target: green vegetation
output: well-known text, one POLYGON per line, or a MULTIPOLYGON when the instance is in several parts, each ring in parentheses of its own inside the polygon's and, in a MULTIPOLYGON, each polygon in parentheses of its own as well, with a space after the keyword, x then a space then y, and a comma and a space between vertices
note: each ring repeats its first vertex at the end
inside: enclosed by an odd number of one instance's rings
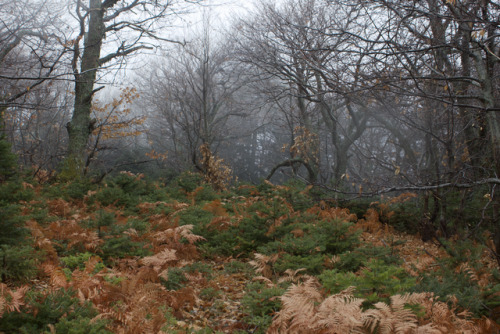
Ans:
MULTIPOLYGON (((273 321, 273 316, 283 308, 281 297, 293 286, 300 286, 311 276, 316 277, 319 291, 327 298, 354 285, 353 296, 364 299, 363 310, 375 309, 380 301, 389 304, 392 296, 415 292, 430 292, 457 312, 467 310, 474 317, 493 317, 500 304, 500 277, 481 242, 440 239, 440 249, 434 244, 423 244, 417 237, 396 232, 400 227, 392 221, 412 204, 394 204, 395 214, 389 206, 369 206, 364 215, 317 201, 309 189, 300 184, 276 187, 266 183, 257 187, 245 185, 223 192, 216 192, 194 174, 182 174, 165 187, 130 173, 111 178, 101 185, 82 183, 49 185, 36 189, 37 200, 29 204, 35 190, 20 186, 19 180, 1 184, 0 214, 3 219, 0 234, 0 275, 10 292, 24 284, 31 284, 17 307, 3 312, 0 331, 18 333, 61 331, 65 333, 110 333, 132 323, 120 322, 124 313, 138 326, 142 321, 152 328, 184 329, 193 333, 215 333, 223 327, 189 327, 183 310, 191 310, 202 302, 215 318, 227 312, 240 312, 232 331, 264 333, 273 321), (33 279, 53 288, 45 290, 31 285, 33 279), (107 312, 108 317, 94 319, 101 312, 107 312), (162 309, 169 309, 168 322, 162 309), (430 247, 424 251, 414 245, 430 247)), ((423 314, 418 305, 412 305, 416 313, 423 314)))
POLYGON ((264 283, 258 282, 252 282, 247 285, 245 297, 244 295, 242 302, 244 312, 248 314, 245 321, 256 329, 255 333, 265 333, 265 330, 271 323, 273 315, 281 308, 281 303, 278 297, 284 293, 286 289, 283 287, 267 287, 264 283))
POLYGON ((101 334, 112 333, 106 329, 107 322, 103 320, 93 320, 97 313, 90 303, 81 303, 75 296, 74 291, 66 290, 59 290, 46 295, 36 292, 29 293, 26 297, 27 302, 25 306, 21 308, 21 312, 13 312, 5 314, 0 322, 0 331, 8 333, 21 333, 25 334, 38 333, 51 333, 51 326, 57 331, 64 333, 84 334, 85 333, 101 334))

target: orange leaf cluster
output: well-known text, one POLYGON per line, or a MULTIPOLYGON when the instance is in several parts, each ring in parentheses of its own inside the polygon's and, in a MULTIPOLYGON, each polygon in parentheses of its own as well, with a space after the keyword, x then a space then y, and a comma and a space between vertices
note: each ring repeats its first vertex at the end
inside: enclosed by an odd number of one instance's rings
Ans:
POLYGON ((232 171, 229 166, 226 165, 223 159, 218 158, 213 155, 210 149, 208 144, 204 144, 200 146, 200 151, 202 155, 202 161, 201 161, 204 171, 205 181, 211 184, 215 189, 220 190, 225 190, 227 187, 232 177, 232 171))
POLYGON ((307 163, 312 162, 316 164, 318 163, 318 153, 319 149, 318 140, 318 136, 305 127, 297 126, 294 130, 294 141, 293 145, 289 148, 291 155, 295 158, 300 157, 307 163))

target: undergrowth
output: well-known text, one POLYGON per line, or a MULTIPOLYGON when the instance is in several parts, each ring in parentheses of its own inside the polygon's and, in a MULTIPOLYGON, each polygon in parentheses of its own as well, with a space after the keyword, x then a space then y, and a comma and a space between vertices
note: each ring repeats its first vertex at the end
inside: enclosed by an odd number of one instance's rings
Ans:
POLYGON ((182 174, 167 185, 148 181, 143 175, 120 173, 98 185, 86 183, 40 185, 14 180, 0 184, 0 215, 3 219, 0 231, 0 331, 16 333, 267 333, 284 333, 291 328, 304 333, 340 332, 383 333, 387 328, 410 333, 421 331, 435 333, 471 331, 495 333, 500 309, 500 277, 486 248, 475 242, 443 240, 439 243, 422 243, 417 236, 402 233, 397 230, 411 223, 409 216, 399 225, 393 220, 416 199, 411 195, 375 201, 347 209, 322 199, 313 188, 297 182, 276 186, 266 182, 256 186, 244 184, 225 190, 220 182, 216 191, 204 177, 193 173, 182 174))

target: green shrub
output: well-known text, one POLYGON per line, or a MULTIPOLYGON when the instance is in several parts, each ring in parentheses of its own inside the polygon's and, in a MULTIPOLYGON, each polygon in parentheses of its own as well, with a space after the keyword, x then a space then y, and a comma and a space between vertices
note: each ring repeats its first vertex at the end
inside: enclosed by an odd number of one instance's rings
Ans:
POLYGON ((168 279, 166 280, 162 279, 162 285, 171 290, 178 290, 186 286, 186 283, 188 283, 188 280, 185 274, 188 273, 192 274, 201 273, 206 280, 210 280, 212 276, 212 270, 211 266, 202 262, 196 262, 181 268, 172 268, 168 269, 168 279))
POLYGON ((142 202, 154 202, 165 199, 166 195, 162 192, 161 188, 152 183, 128 173, 121 173, 107 180, 106 186, 100 187, 97 193, 93 196, 93 200, 97 201, 103 206, 116 205, 114 206, 123 207, 132 212, 137 212, 137 205, 142 202))
POLYGON ((234 194, 237 196, 242 196, 246 198, 250 197, 257 191, 257 187, 254 185, 249 183, 243 182, 239 183, 233 187, 234 194))
POLYGON ((416 285, 416 278, 409 276, 407 272, 400 266, 387 265, 382 260, 371 260, 367 265, 365 269, 363 269, 358 277, 358 283, 356 286, 358 291, 367 297, 369 301, 376 302, 383 298, 384 301, 389 302, 388 297, 395 294, 399 294, 410 291, 416 285), (372 296, 375 298, 370 298, 372 296))
POLYGON ((187 265, 183 268, 184 271, 190 273, 202 273, 204 277, 206 280, 210 280, 212 278, 213 272, 212 267, 208 264, 201 262, 194 262, 194 263, 187 265))
POLYGON ((310 231, 311 235, 316 239, 318 244, 324 245, 326 254, 340 254, 353 249, 359 245, 359 231, 355 232, 350 231, 351 223, 338 220, 325 220, 314 224, 310 231))
POLYGON ((101 256, 107 264, 111 258, 121 258, 137 256, 143 257, 151 255, 151 246, 144 241, 134 241, 126 232, 127 230, 134 229, 140 235, 148 229, 149 225, 147 222, 137 219, 129 219, 126 224, 118 224, 114 222, 114 213, 105 213, 103 212, 97 223, 99 224, 110 225, 105 233, 100 229, 100 237, 104 240, 104 244, 101 245, 100 250, 102 252, 101 256))
POLYGON ((102 257, 108 264, 110 260, 114 258, 122 258, 138 256, 141 257, 149 256, 152 254, 149 248, 150 248, 146 243, 142 242, 133 241, 128 235, 120 235, 122 236, 117 236, 106 238, 104 243, 101 247, 102 257))
POLYGON ((240 238, 235 236, 239 232, 233 228, 223 231, 211 230, 211 231, 204 229, 205 230, 194 228, 193 233, 200 235, 206 238, 207 240, 199 243, 198 247, 202 255, 206 258, 212 258, 222 256, 228 256, 235 255, 240 253, 240 238))
POLYGON ((318 277, 323 286, 326 290, 332 294, 335 294, 345 289, 350 286, 356 286, 357 282, 357 276, 352 272, 340 272, 336 269, 331 270, 326 270, 321 273, 318 277))
POLYGON ((139 203, 138 199, 134 201, 134 200, 119 187, 114 187, 108 186, 110 187, 104 187, 100 189, 94 197, 102 206, 107 206, 114 205, 120 207, 125 207, 129 208, 133 207, 139 203))
POLYGON ((363 266, 366 266, 368 262, 372 259, 377 259, 382 261, 388 265, 392 264, 397 265, 401 264, 402 260, 391 252, 391 249, 386 247, 379 247, 367 245, 367 246, 357 248, 351 251, 343 252, 345 253, 340 254, 340 262, 335 264, 335 269, 345 272, 355 272, 363 266))
POLYGON ((180 175, 174 180, 174 185, 176 185, 182 189, 185 193, 190 193, 194 191, 195 189, 199 187, 204 183, 202 175, 198 173, 186 172, 185 172, 180 175))
POLYGON ((221 295, 221 291, 216 289, 212 287, 209 287, 202 290, 201 290, 200 294, 200 298, 204 300, 212 300, 219 297, 221 295))
POLYGON ((95 185, 91 184, 88 180, 82 180, 78 182, 74 182, 66 183, 63 187, 63 192, 61 197, 66 200, 80 200, 84 198, 88 193, 90 191, 95 189, 95 185))
POLYGON ((369 208, 371 207, 371 203, 374 202, 381 200, 377 197, 372 197, 374 198, 364 198, 353 200, 347 202, 343 202, 342 208, 343 207, 347 209, 348 209, 350 213, 356 214, 357 218, 360 219, 364 218, 364 216, 369 208))
POLYGON ((96 228, 100 239, 105 234, 103 230, 104 227, 110 227, 114 225, 116 221, 115 217, 115 213, 100 209, 96 213, 96 219, 90 219, 81 222, 81 225, 87 228, 96 228))
POLYGON ((208 201, 212 201, 220 197, 212 187, 212 186, 204 182, 203 174, 190 172, 185 172, 181 174, 170 183, 167 190, 171 197, 177 200, 182 201, 193 199, 197 202, 208 201))
POLYGON ((395 213, 388 219, 388 224, 394 227, 398 231, 413 234, 419 233, 419 224, 420 218, 419 218, 422 214, 418 199, 414 199, 406 202, 393 205, 390 210, 395 213))
POLYGON ((283 235, 282 231, 288 231, 285 235, 277 240, 269 243, 259 249, 260 252, 270 254, 282 251, 295 255, 301 255, 314 253, 329 254, 333 255, 352 250, 359 244, 358 232, 350 232, 349 227, 353 224, 336 220, 325 220, 303 224, 287 224, 286 222, 281 226, 270 237, 274 238, 283 235), (293 229, 299 229, 303 231, 304 235, 300 237, 296 237, 289 232, 293 229))
POLYGON ((96 255, 88 252, 84 252, 86 253, 80 253, 76 255, 74 255, 63 257, 60 258, 61 263, 72 271, 78 268, 78 269, 82 270, 85 268, 85 264, 92 256, 96 255))
POLYGON ((496 307, 500 306, 500 297, 498 293, 500 290, 500 282, 498 275, 494 275, 496 282, 486 287, 482 287, 478 285, 477 278, 471 275, 472 271, 465 269, 458 272, 455 266, 450 266, 445 262, 440 262, 440 266, 436 271, 423 274, 419 278, 418 282, 412 290, 416 292, 432 292, 437 296, 439 296, 441 301, 449 302, 449 297, 455 296, 459 307, 468 310, 478 317, 485 316, 491 316, 490 312, 496 307))
POLYGON ((282 274, 288 269, 296 270, 302 268, 306 269, 306 273, 313 275, 319 274, 324 270, 325 256, 321 254, 313 254, 293 255, 285 253, 279 257, 277 261, 274 265, 274 269, 277 273, 282 274))
POLYGON ((252 282, 247 285, 245 294, 241 302, 243 310, 247 315, 244 319, 246 323, 256 328, 255 333, 265 333, 267 328, 270 326, 274 314, 280 310, 281 306, 281 301, 278 297, 284 294, 286 287, 267 287, 264 283, 258 282, 252 282))
POLYGON ((307 184, 302 181, 296 179, 292 179, 284 184, 286 188, 279 189, 278 192, 281 196, 287 200, 287 202, 291 204, 294 210, 299 211, 304 211, 314 205, 314 201, 308 193, 307 189, 306 191, 307 184))
POLYGON ((33 248, 30 244, 18 245, 0 245, 0 279, 4 282, 10 280, 27 282, 37 274, 37 269, 36 265, 39 260, 40 256, 33 248))
POLYGON ((54 221, 58 220, 58 217, 49 215, 49 209, 43 205, 43 204, 39 206, 35 204, 35 205, 31 206, 31 211, 28 217, 33 220, 37 221, 40 224, 47 224, 54 221))
POLYGON ((3 114, 5 110, 5 106, 0 109, 0 183, 10 179, 16 175, 17 161, 17 157, 12 151, 11 144, 7 141, 3 127, 3 114))
POLYGON ((28 234, 28 230, 24 226, 25 218, 21 214, 19 206, 0 202, 0 215, 1 219, 0 238, 0 245, 15 245, 19 243, 24 241, 28 234))
MULTIPOLYGON (((106 329, 107 321, 103 319, 97 319, 97 320, 80 316, 76 316, 76 317, 72 319, 68 319, 68 317, 64 317, 54 325, 55 333, 74 334, 112 334, 112 332, 106 329)), ((44 334, 49 334, 54 333, 51 331, 45 331, 44 334)))
POLYGON ((416 283, 416 279, 408 275, 402 267, 389 265, 380 260, 372 260, 367 263, 365 268, 357 275, 351 272, 340 272, 336 269, 325 271, 318 276, 324 287, 326 289, 332 293, 337 293, 345 289, 350 286, 356 286, 355 296, 367 299, 367 303, 374 303, 380 301, 389 302, 389 296, 396 294, 400 294, 411 291, 414 287, 416 283))
POLYGON ((206 228, 211 222, 214 216, 213 213, 209 212, 205 210, 200 206, 190 206, 175 216, 179 218, 179 225, 186 225, 190 224, 194 225, 193 233, 198 234, 196 233, 201 233, 206 232, 206 228))
POLYGON ((86 179, 80 179, 80 180, 68 182, 60 183, 56 183, 43 189, 47 197, 54 199, 62 198, 67 201, 78 200, 82 200, 86 196, 87 196, 89 191, 95 190, 98 187, 86 179))
POLYGON ((35 196, 34 190, 28 187, 24 188, 20 180, 12 180, 8 182, 0 183, 0 203, 17 203, 21 201, 31 201, 35 196))
POLYGON ((36 265, 39 255, 33 248, 28 239, 29 232, 24 226, 25 217, 21 215, 19 207, 15 205, 2 203, 0 202, 0 220, 1 225, 0 232, 0 281, 10 280, 21 281, 27 281, 37 273, 36 265))
POLYGON ((250 277, 254 275, 254 270, 252 266, 247 263, 238 261, 234 260, 224 265, 224 272, 227 274, 232 274, 241 273, 246 275, 244 276, 250 277))
POLYGON ((102 320, 89 322, 98 314, 89 302, 81 303, 73 291, 61 289, 44 296, 41 292, 29 291, 26 296, 27 304, 21 307, 21 312, 13 312, 4 314, 0 326, 0 331, 8 333, 26 333, 26 334, 50 332, 48 325, 53 325, 61 330, 60 333, 97 333, 101 334, 110 333, 104 329, 105 324, 102 320), (73 331, 66 332, 71 326, 73 331), (85 329, 85 332, 78 330, 85 329))
POLYGON ((169 290, 178 290, 184 287, 185 285, 188 281, 187 277, 185 275, 185 271, 181 268, 171 268, 169 269, 168 270, 168 279, 166 280, 162 278, 161 277, 161 282, 163 286, 169 290))

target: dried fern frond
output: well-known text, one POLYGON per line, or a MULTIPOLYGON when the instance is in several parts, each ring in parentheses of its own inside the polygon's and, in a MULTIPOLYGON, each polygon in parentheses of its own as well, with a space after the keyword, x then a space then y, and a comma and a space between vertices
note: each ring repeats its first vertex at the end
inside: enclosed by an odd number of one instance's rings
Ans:
POLYGON ((309 213, 318 215, 319 218, 324 219, 337 219, 345 221, 354 222, 358 220, 356 213, 350 213, 349 209, 345 208, 336 207, 330 208, 324 203, 321 204, 308 209, 307 212, 309 213))
POLYGON ((228 229, 234 225, 232 221, 231 217, 225 216, 217 216, 212 219, 212 221, 206 226, 211 230, 224 231, 228 229))
POLYGON ((214 216, 228 216, 228 214, 226 208, 224 208, 220 199, 216 199, 211 202, 207 203, 203 206, 203 210, 210 212, 214 214, 214 216))
POLYGON ((300 280, 303 279, 307 279, 311 277, 312 276, 306 275, 297 275, 301 272, 305 271, 307 269, 305 268, 300 268, 296 270, 288 269, 284 272, 286 276, 280 277, 278 280, 279 283, 286 282, 291 282, 296 283, 300 280))
POLYGON ((194 225, 190 224, 186 224, 188 225, 183 225, 176 228, 176 232, 177 230, 179 232, 181 237, 185 238, 190 244, 194 244, 196 242, 206 240, 204 237, 196 235, 192 233, 192 229, 194 228, 194 225))
POLYGON ((266 286, 270 288, 275 286, 274 282, 268 278, 263 276, 256 276, 252 278, 252 281, 262 282, 266 284, 266 286))
POLYGON ((90 250, 94 250, 105 241, 99 238, 97 233, 94 231, 82 228, 74 218, 69 220, 65 220, 53 222, 50 226, 44 230, 45 234, 49 239, 63 240, 68 241, 68 248, 74 247, 76 245, 82 245, 85 249, 90 250))
POLYGON ((41 265, 42 270, 50 277, 50 283, 52 287, 57 289, 60 288, 64 288, 68 287, 68 283, 65 275, 60 267, 55 265, 51 263, 45 263, 41 265))
POLYGON ((133 279, 122 281, 120 286, 113 291, 108 291, 107 297, 105 303, 97 304, 101 312, 100 317, 113 320, 112 331, 116 333, 136 333, 140 334, 144 333, 159 333, 166 320, 161 307, 172 300, 172 296, 159 284, 142 282, 136 278, 133 279))
POLYGON ((25 295, 28 290, 28 286, 24 286, 20 287, 16 290, 9 289, 7 285, 3 283, 0 283, 0 319, 5 312, 13 312, 15 311, 20 312, 20 307, 24 305, 24 299, 25 295))
POLYGON ((331 296, 324 300, 322 295, 319 289, 320 285, 316 278, 311 277, 301 284, 293 284, 281 298, 283 307, 275 316, 269 329, 268 333, 349 333, 349 331, 361 325, 360 317, 361 311, 360 306, 363 300, 352 297, 352 288, 347 289, 336 295, 331 296))
POLYGON ((318 281, 312 277, 302 284, 293 284, 281 298, 282 302, 282 308, 276 315, 267 333, 306 333, 310 334, 337 333, 354 333, 363 334, 367 333, 388 334, 413 334, 418 333, 427 334, 462 333, 482 333, 497 332, 498 326, 490 321, 474 322, 468 319, 468 311, 458 315, 444 303, 436 300, 432 293, 415 293, 392 296, 390 304, 379 302, 374 305, 375 308, 363 311, 361 305, 364 300, 353 296, 354 287, 323 299, 318 281), (424 318, 418 318, 406 305, 419 304, 424 308, 424 318))
POLYGON ((61 198, 57 198, 57 199, 50 200, 47 202, 49 209, 49 214, 58 216, 66 218, 69 218, 70 214, 72 210, 70 203, 61 198))
POLYGON ((271 256, 263 255, 265 254, 256 253, 254 254, 255 260, 248 261, 248 263, 254 267, 256 272, 264 276, 264 277, 271 278, 272 274, 272 265, 278 260, 279 254, 275 254, 271 256))
POLYGON ((353 297, 354 287, 350 287, 345 290, 337 294, 327 297, 317 308, 317 312, 313 322, 312 329, 316 332, 321 332, 322 329, 326 329, 332 333, 348 333, 362 325, 361 318, 362 311, 361 306, 363 299, 353 297))
POLYGON ((379 302, 374 305, 376 309, 371 309, 364 312, 362 319, 365 327, 369 327, 371 331, 375 331, 375 328, 378 328, 380 334, 405 333, 409 333, 413 331, 417 328, 417 317, 412 311, 404 308, 404 303, 401 304, 400 296, 395 296, 391 297, 392 301, 396 300, 396 304, 388 305, 382 302, 379 302))
POLYGON ((179 226, 174 228, 170 228, 163 231, 160 231, 153 234, 153 239, 156 245, 163 244, 171 245, 173 243, 180 243, 181 238, 185 238, 190 244, 194 244, 195 242, 205 240, 204 237, 193 234, 192 230, 195 225, 189 224, 187 225, 179 226))
POLYGON ((141 263, 148 266, 152 266, 154 270, 158 273, 163 272, 170 263, 178 259, 176 255, 177 251, 172 249, 166 249, 159 253, 152 256, 145 257, 140 260, 140 264, 141 263))
POLYGON ((56 250, 51 240, 45 236, 45 234, 43 230, 38 223, 34 220, 27 220, 26 225, 30 231, 32 236, 34 240, 34 246, 39 249, 44 251, 49 259, 54 260, 58 259, 58 255, 56 250))

